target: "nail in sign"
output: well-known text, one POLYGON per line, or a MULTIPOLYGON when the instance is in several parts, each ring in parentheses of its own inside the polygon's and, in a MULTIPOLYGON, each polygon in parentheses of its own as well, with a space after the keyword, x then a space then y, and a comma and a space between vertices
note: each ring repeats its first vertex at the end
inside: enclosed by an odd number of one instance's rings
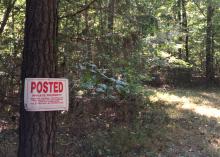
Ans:
POLYGON ((26 111, 49 111, 64 110, 68 110, 69 102, 69 94, 68 83, 68 79, 52 78, 27 78, 25 79, 24 98, 24 102, 26 111))

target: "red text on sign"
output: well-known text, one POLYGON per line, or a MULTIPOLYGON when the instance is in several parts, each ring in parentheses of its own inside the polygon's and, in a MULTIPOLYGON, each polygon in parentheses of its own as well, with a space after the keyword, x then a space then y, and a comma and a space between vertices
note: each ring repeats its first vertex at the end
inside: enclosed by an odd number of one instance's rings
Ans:
POLYGON ((63 92, 63 82, 59 82, 45 81, 32 81, 31 84, 31 93, 33 93, 35 91, 39 93, 59 93, 63 92))

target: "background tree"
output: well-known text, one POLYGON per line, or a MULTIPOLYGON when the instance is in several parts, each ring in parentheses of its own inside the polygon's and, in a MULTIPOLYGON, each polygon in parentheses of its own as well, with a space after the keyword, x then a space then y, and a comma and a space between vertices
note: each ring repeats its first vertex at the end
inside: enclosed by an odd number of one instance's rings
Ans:
POLYGON ((207 82, 212 82, 214 78, 214 65, 213 67, 214 48, 213 31, 214 31, 213 28, 213 22, 214 10, 213 3, 210 1, 208 1, 207 12, 207 20, 206 37, 206 76, 207 82))
POLYGON ((188 24, 186 8, 187 2, 186 0, 182 0, 182 20, 183 18, 182 23, 184 37, 184 41, 185 55, 185 61, 188 62, 189 60, 189 37, 188 24))
POLYGON ((12 0, 14 1, 8 1, 6 10, 5 11, 1 24, 0 29, 0 36, 4 30, 4 28, 8 20, 10 14, 16 2, 16 0, 12 0))

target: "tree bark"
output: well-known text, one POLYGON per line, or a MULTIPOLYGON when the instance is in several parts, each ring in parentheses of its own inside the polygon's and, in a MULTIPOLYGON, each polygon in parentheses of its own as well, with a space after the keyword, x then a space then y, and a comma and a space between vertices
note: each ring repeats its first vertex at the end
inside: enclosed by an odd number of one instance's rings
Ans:
POLYGON ((208 2, 207 15, 207 20, 206 37, 206 79, 207 83, 208 83, 212 82, 214 78, 213 61, 213 52, 212 47, 213 45, 212 40, 213 34, 212 36, 213 31, 212 18, 213 20, 214 13, 214 9, 211 3, 212 2, 208 2))
MULTIPOLYGON (((179 44, 182 44, 183 40, 182 36, 182 19, 181 8, 182 4, 181 6, 182 2, 181 0, 177 0, 177 5, 178 13, 177 11, 178 19, 179 27, 179 31, 181 34, 181 36, 180 34, 178 41, 179 39, 179 44)), ((178 48, 178 58, 181 59, 182 59, 182 48, 178 48)))
MULTIPOLYGON (((89 27, 89 14, 88 10, 89 9, 85 10, 84 17, 85 15, 85 33, 84 33, 86 41, 86 47, 85 49, 86 55, 85 59, 86 57, 87 62, 91 62, 92 60, 91 44, 90 30, 89 27)), ((88 0, 85 0, 85 4, 87 7, 88 3, 88 0)))
POLYGON ((22 82, 21 98, 20 111, 19 136, 19 144, 18 157, 55 157, 55 141, 56 119, 56 112, 29 112, 25 111, 24 106, 24 84, 25 78, 45 78, 56 77, 56 72, 57 58, 56 49, 57 27, 57 0, 26 0, 26 19, 25 26, 24 49, 23 53, 22 74, 21 78, 22 82))
POLYGON ((114 22, 115 6, 115 0, 109 0, 108 6, 107 23, 107 27, 109 35, 108 40, 107 50, 107 54, 110 56, 113 56, 112 51, 113 53, 114 43, 113 45, 114 40, 113 36, 114 28, 114 22))
POLYGON ((185 51, 185 61, 187 61, 188 63, 189 59, 189 47, 188 49, 189 45, 188 47, 189 40, 188 25, 187 15, 186 10, 186 0, 182 0, 182 26, 184 34, 184 39, 185 45, 184 43, 185 51))
POLYGON ((109 33, 113 33, 114 19, 115 5, 115 0, 111 0, 109 1, 108 12, 108 27, 109 33))

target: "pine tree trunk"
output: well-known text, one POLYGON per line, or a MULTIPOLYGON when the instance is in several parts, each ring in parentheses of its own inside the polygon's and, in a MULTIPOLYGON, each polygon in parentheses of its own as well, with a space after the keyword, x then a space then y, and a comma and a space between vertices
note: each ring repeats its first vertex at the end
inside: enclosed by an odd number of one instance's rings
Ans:
POLYGON ((213 53, 212 47, 213 43, 212 45, 212 35, 213 29, 212 20, 214 13, 214 9, 211 3, 212 2, 209 2, 207 10, 207 20, 206 37, 206 77, 207 83, 208 83, 212 82, 214 78, 213 61, 213 55, 212 51, 213 53))
POLYGON ((188 63, 189 59, 189 47, 188 49, 189 45, 188 47, 189 40, 188 27, 188 23, 186 9, 186 0, 182 0, 182 26, 184 34, 184 38, 185 46, 184 44, 185 50, 185 61, 187 61, 188 63))
POLYGON ((108 30, 110 33, 114 33, 113 32, 114 26, 113 28, 114 24, 114 20, 115 6, 115 0, 111 0, 109 1, 108 12, 108 30))
POLYGON ((26 0, 26 17, 25 28, 24 49, 23 53, 22 74, 22 88, 21 95, 20 114, 19 137, 19 144, 18 157, 55 157, 55 141, 56 119, 56 112, 29 112, 25 111, 24 106, 24 78, 43 78, 56 77, 56 68, 57 60, 56 47, 57 25, 57 4, 56 0, 26 0))
MULTIPOLYGON (((179 0, 177 2, 178 14, 177 12, 178 18, 179 28, 179 32, 182 33, 182 17, 181 10, 182 6, 181 8, 182 4, 181 6, 182 2, 183 1, 179 0)), ((178 58, 181 59, 182 59, 182 48, 178 48, 178 58)), ((179 44, 182 44, 183 40, 182 38, 182 34, 180 35, 178 41, 179 39, 179 44)))
POLYGON ((108 7, 108 22, 107 20, 108 24, 107 22, 108 26, 108 32, 110 36, 109 36, 107 48, 107 53, 109 56, 113 56, 112 51, 113 53, 114 43, 113 45, 114 39, 114 34, 113 36, 114 28, 114 22, 115 6, 115 0, 109 0, 108 7))
MULTIPOLYGON (((85 15, 85 33, 84 33, 86 41, 86 46, 85 51, 86 57, 85 57, 87 61, 87 62, 91 62, 92 60, 91 44, 91 40, 89 26, 89 14, 88 10, 89 9, 85 10, 84 17, 85 15)), ((88 4, 88 0, 85 0, 85 6, 89 5, 88 4)))

